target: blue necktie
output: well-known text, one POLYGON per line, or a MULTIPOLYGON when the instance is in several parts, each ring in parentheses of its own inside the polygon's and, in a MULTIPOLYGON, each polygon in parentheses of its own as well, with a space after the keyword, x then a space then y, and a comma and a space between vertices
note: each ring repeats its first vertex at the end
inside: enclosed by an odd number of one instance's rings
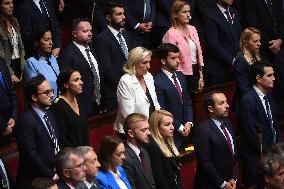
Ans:
POLYGON ((143 18, 144 22, 149 22, 151 17, 151 6, 150 1, 152 0, 144 0, 145 11, 144 20, 143 18))
POLYGON ((0 84, 6 89, 7 89, 5 81, 2 73, 0 71, 0 84))

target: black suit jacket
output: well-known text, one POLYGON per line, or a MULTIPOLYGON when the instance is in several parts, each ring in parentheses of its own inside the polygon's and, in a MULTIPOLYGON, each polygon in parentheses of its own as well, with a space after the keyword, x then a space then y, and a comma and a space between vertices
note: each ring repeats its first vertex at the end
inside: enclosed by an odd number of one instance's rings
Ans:
MULTIPOLYGON (((258 141, 258 133, 261 129, 262 133, 262 142, 263 152, 267 153, 273 144, 273 137, 270 125, 265 110, 259 97, 254 88, 250 88, 252 89, 242 98, 241 103, 240 111, 241 121, 241 141, 240 145, 243 168, 243 175, 244 183, 247 184, 252 185, 256 184, 256 170, 257 164, 260 159, 260 149, 258 141)), ((277 121, 275 117, 275 111, 273 102, 271 97, 269 93, 267 93, 269 102, 271 109, 274 126, 274 128, 276 131, 276 141, 279 142, 280 140, 278 126, 277 121)))
MULTIPOLYGON (((55 173, 54 171, 55 165, 55 148, 53 143, 49 136, 48 132, 44 124, 41 119, 32 107, 29 107, 22 115, 19 124, 16 129, 16 135, 18 148, 20 157, 18 170, 17 177, 17 181, 16 185, 18 189, 28 189, 32 188, 31 184, 34 179, 40 177, 47 177, 52 179, 55 173)), ((57 129, 56 125, 55 120, 51 112, 47 109, 47 114, 54 129, 58 140, 57 129)))
POLYGON ((18 10, 17 17, 21 30, 21 34, 25 49, 25 53, 27 58, 28 58, 33 55, 33 52, 34 48, 32 39, 33 37, 34 32, 38 30, 40 26, 41 27, 43 28, 48 27, 51 31, 53 39, 53 48, 57 48, 61 46, 61 42, 60 29, 59 24, 54 12, 54 9, 49 0, 46 0, 46 7, 48 11, 49 15, 49 19, 45 19, 45 18, 41 13, 39 9, 33 1, 34 0, 26 0, 26 1, 22 3, 18 10))
MULTIPOLYGON (((233 157, 227 145, 225 137, 215 124, 211 118, 207 118, 199 124, 196 128, 194 132, 194 144, 197 161, 197 167, 195 181, 195 189, 207 188, 206 189, 220 188, 224 181, 228 181, 233 178, 234 174, 233 168, 236 162, 236 155, 233 157)), ((224 123, 227 129, 230 133, 233 139, 235 153, 237 149, 235 135, 230 121, 225 118, 224 123)))
POLYGON ((58 188, 59 189, 71 189, 64 181, 60 179, 57 184, 58 188))
POLYGON ((12 118, 15 120, 16 120, 17 116, 17 100, 15 91, 12 83, 10 74, 8 70, 7 64, 3 58, 0 58, 0 72, 1 72, 6 84, 6 87, 4 87, 1 83, 0 86, 0 97, 1 95, 0 102, 1 106, 0 107, 0 134, 2 134, 7 127, 7 123, 11 117, 12 118))
POLYGON ((141 162, 138 158, 134 151, 132 150, 130 146, 126 144, 125 147, 125 153, 126 159, 124 160, 123 167, 126 173, 132 189, 155 189, 155 182, 152 173, 151 162, 147 151, 143 148, 141 149, 144 155, 144 157, 148 164, 151 171, 151 175, 150 176, 146 174, 144 170, 141 162))
POLYGON ((232 75, 230 71, 234 57, 236 56, 239 50, 239 42, 241 31, 240 20, 239 13, 234 9, 230 7, 229 9, 233 22, 233 31, 230 30, 229 24, 225 17, 216 4, 215 6, 209 9, 206 15, 204 28, 205 32, 206 46, 206 58, 207 56, 205 67, 207 83, 214 84, 221 83, 232 79, 232 75))
POLYGON ((280 0, 271 0, 272 2, 272 13, 269 9, 268 6, 265 2, 265 0, 253 0, 249 1, 244 1, 243 4, 243 11, 244 15, 247 26, 254 27, 260 30, 261 32, 261 36, 262 42, 261 49, 264 54, 266 58, 272 55, 269 50, 268 47, 270 46, 268 42, 274 39, 284 39, 284 13, 282 9, 282 1, 280 0))
POLYGON ((186 146, 188 141, 187 137, 183 137, 179 132, 178 130, 182 123, 182 125, 183 125, 188 122, 193 122, 193 118, 192 101, 187 91, 186 81, 185 80, 184 75, 180 72, 176 72, 178 80, 179 80, 182 90, 183 99, 183 103, 181 102, 180 97, 175 86, 165 73, 161 70, 160 70, 154 78, 156 92, 159 104, 160 104, 161 108, 167 110, 173 114, 174 120, 175 133, 174 135, 175 143, 178 149, 181 150, 186 146))
MULTIPOLYGON (((67 68, 71 68, 79 70, 80 73, 82 78, 81 78, 83 82, 83 92, 78 96, 88 116, 89 115, 95 113, 95 114, 99 112, 100 106, 99 108, 94 100, 94 78, 93 73, 90 67, 88 62, 77 46, 72 42, 67 46, 67 47, 63 49, 58 59, 60 70, 62 71, 67 68)), ((102 105, 103 103, 103 84, 104 80, 102 70, 100 65, 99 60, 93 50, 91 48, 91 51, 97 62, 99 70, 101 95, 102 96, 101 103, 102 105)))
MULTIPOLYGON (((105 95, 107 107, 111 110, 117 108, 117 103, 116 94, 117 86, 121 76, 124 74, 123 67, 126 61, 126 58, 117 40, 111 31, 107 28, 101 33, 100 33, 94 41, 94 49, 103 70, 104 76, 104 85, 105 95)), ((125 35, 123 35, 130 52, 131 48, 129 45, 128 37, 125 35)))

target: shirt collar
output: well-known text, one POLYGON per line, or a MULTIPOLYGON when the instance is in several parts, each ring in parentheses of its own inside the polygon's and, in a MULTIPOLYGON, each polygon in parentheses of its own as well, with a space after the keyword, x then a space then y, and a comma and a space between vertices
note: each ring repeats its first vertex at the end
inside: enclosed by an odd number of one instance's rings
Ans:
POLYGON ((108 29, 112 32, 114 36, 117 36, 120 31, 118 31, 109 25, 107 25, 108 29))
POLYGON ((41 118, 43 118, 46 113, 46 112, 40 109, 33 106, 32 107, 40 117, 41 118))
POLYGON ((228 9, 230 8, 226 9, 218 4, 217 5, 218 7, 222 13, 223 13, 228 10, 230 10, 228 9))
POLYGON ((120 178, 121 176, 121 175, 118 169, 117 168, 117 173, 115 173, 110 170, 109 170, 112 175, 116 178, 120 178))
POLYGON ((162 70, 169 78, 173 78, 172 77, 174 73, 172 73, 162 68, 162 70))
POLYGON ((264 95, 254 84, 253 87, 256 92, 261 99, 263 99, 265 97, 265 93, 264 95))
POLYGON ((86 47, 82 45, 77 43, 78 42, 73 41, 73 43, 81 50, 79 51, 84 51, 89 48, 88 46, 86 49, 86 47))
POLYGON ((94 183, 93 182, 91 183, 87 182, 89 181, 84 180, 84 182, 88 189, 90 189, 93 185, 94 183))
POLYGON ((127 142, 127 143, 131 149, 135 152, 135 154, 139 157, 140 152, 141 150, 134 145, 132 144, 128 141, 127 142))
POLYGON ((39 1, 41 0, 33 0, 34 3, 39 4, 39 1))
POLYGON ((70 185, 71 184, 65 183, 71 188, 69 189, 74 189, 76 188, 70 185))
POLYGON ((213 118, 211 118, 214 123, 219 127, 220 127, 222 123, 218 120, 213 118))

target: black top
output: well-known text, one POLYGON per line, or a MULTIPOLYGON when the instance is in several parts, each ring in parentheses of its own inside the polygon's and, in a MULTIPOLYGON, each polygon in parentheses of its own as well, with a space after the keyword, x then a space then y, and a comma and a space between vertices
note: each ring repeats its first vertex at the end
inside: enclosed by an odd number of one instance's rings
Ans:
POLYGON ((155 107, 153 101, 149 92, 148 87, 146 87, 146 93, 145 93, 148 99, 150 104, 149 111, 149 118, 154 111, 155 111, 155 107))
POLYGON ((54 114, 57 124, 59 132, 60 147, 76 147, 85 145, 89 145, 89 140, 88 129, 87 118, 83 108, 82 106, 81 108, 81 104, 78 100, 79 111, 80 115, 77 114, 64 99, 60 98, 57 102, 55 102, 51 108, 51 110, 54 114))

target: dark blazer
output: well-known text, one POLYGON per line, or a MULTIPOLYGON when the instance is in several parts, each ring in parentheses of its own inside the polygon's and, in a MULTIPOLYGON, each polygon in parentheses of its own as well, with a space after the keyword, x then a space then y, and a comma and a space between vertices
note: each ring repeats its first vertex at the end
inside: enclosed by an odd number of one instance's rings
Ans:
POLYGON ((60 179, 57 183, 58 189, 71 189, 64 181, 60 179))
POLYGON ((39 9, 33 1, 34 0, 26 0, 26 1, 22 3, 18 10, 17 17, 21 30, 21 34, 25 49, 25 54, 27 59, 28 58, 33 54, 33 33, 41 27, 43 28, 47 27, 50 28, 52 34, 53 40, 53 48, 58 48, 61 46, 61 42, 60 29, 59 24, 54 12, 53 6, 51 5, 49 0, 46 0, 46 6, 50 17, 47 19, 43 16, 39 9))
POLYGON ((186 146, 188 141, 187 137, 183 137, 178 130, 181 124, 183 125, 188 122, 193 122, 193 118, 192 101, 187 91, 187 87, 185 79, 182 73, 177 71, 176 73, 182 89, 183 103, 181 101, 178 93, 176 88, 172 82, 164 72, 161 69, 154 78, 157 97, 161 108, 166 110, 172 113, 174 118, 174 122, 175 132, 174 137, 176 146, 180 151, 186 146))
MULTIPOLYGON (((227 145, 225 137, 215 124, 211 118, 208 118, 203 121, 195 128, 194 135, 194 142, 195 152, 197 160, 197 167, 195 181, 195 189, 207 189, 220 188, 224 181, 228 181, 233 178, 234 174, 233 170, 236 160, 232 155, 227 145)), ((233 139, 234 148, 235 153, 237 149, 235 135, 230 121, 224 118, 224 123, 227 129, 230 133, 233 139)))
POLYGON ((239 50, 239 42, 241 31, 240 20, 239 13, 234 9, 230 7, 229 10, 232 17, 233 23, 233 31, 230 30, 229 24, 225 17, 216 4, 214 7, 208 9, 208 11, 205 17, 205 25, 204 25, 206 44, 206 56, 207 58, 205 66, 206 75, 207 79, 206 84, 212 85, 232 80, 232 75, 230 71, 234 57, 236 56, 239 50))
POLYGON ((241 53, 239 53, 236 57, 233 66, 233 71, 234 79, 236 83, 236 87, 233 100, 233 107, 234 112, 238 113, 240 102, 243 96, 251 89, 252 85, 252 83, 250 75, 250 69, 251 65, 249 64, 241 53))
MULTIPOLYGON (((240 145, 243 168, 243 180, 245 184, 256 184, 256 179, 255 181, 257 163, 260 159, 260 150, 258 140, 258 132, 262 129, 262 141, 263 153, 267 153, 273 144, 273 137, 268 118, 267 118, 265 110, 259 97, 254 88, 251 88, 247 94, 242 98, 241 103, 240 110, 241 124, 240 122, 241 130, 241 141, 240 145)), ((275 111, 273 102, 270 94, 267 92, 269 102, 271 109, 274 126, 274 128, 276 131, 276 141, 279 142, 280 140, 278 126, 277 121, 275 115, 275 111)))
MULTIPOLYGON (((76 189, 89 189, 85 183, 84 182, 80 182, 77 186, 76 189)), ((100 188, 99 184, 95 178, 94 177, 92 189, 100 189, 100 188)))
POLYGON ((156 26, 169 27, 170 27, 170 13, 173 1, 174 0, 151 0, 155 2, 156 6, 156 10, 155 15, 156 15, 154 23, 156 26))
MULTIPOLYGON (((55 165, 55 148, 53 143, 50 138, 47 130, 44 124, 41 119, 32 107, 29 107, 22 115, 19 125, 17 125, 16 132, 17 143, 20 157, 17 178, 16 188, 21 189, 28 189, 32 188, 31 184, 34 179, 40 177, 47 177, 52 179, 55 173, 54 171, 55 165)), ((47 109, 47 114, 58 138, 56 124, 55 120, 52 113, 47 109)))
MULTIPOLYGON (((58 59, 60 69, 61 73, 64 69, 69 68, 78 69, 80 73, 82 78, 81 78, 83 82, 83 91, 78 97, 82 104, 88 116, 89 115, 96 113, 95 114, 99 112, 100 107, 98 107, 96 103, 93 99, 94 99, 94 78, 93 73, 90 67, 88 62, 77 46, 72 42, 67 46, 67 47, 62 50, 58 59)), ((102 70, 98 59, 96 55, 92 49, 90 50, 97 61, 97 62, 100 74, 100 86, 102 99, 101 100, 101 104, 103 104, 103 88, 102 90, 103 84, 103 70, 102 70)))
POLYGON ((261 31, 261 37, 262 41, 261 50, 267 58, 267 56, 273 56, 268 48, 270 46, 268 42, 274 39, 284 39, 284 13, 282 9, 282 1, 280 0, 271 0, 272 2, 272 13, 268 6, 265 2, 265 0, 252 0, 250 1, 243 1, 243 13, 247 26, 255 27, 261 31))
POLYGON ((12 118, 16 121, 17 117, 17 100, 16 93, 13 87, 10 74, 8 70, 7 64, 3 58, 0 58, 0 72, 1 72, 6 84, 6 87, 4 87, 1 83, 0 86, 0 97, 1 95, 0 102, 1 106, 0 107, 0 132, 1 136, 2 134, 7 127, 7 123, 11 117, 12 118))
POLYGON ((125 153, 126 159, 124 160, 123 167, 126 173, 132 189, 155 189, 155 182, 152 173, 151 162, 147 151, 143 148, 141 149, 143 153, 144 157, 148 164, 151 171, 151 175, 150 176, 146 174, 144 170, 141 162, 135 153, 131 148, 130 146, 126 144, 125 147, 125 153))
MULTIPOLYGON (((1 168, 0 166, 0 170, 1 169, 3 170, 0 171, 4 173, 4 171, 6 172, 7 177, 5 178, 4 179, 0 173, 0 179, 1 181, 6 180, 8 182, 9 182, 10 189, 14 189, 15 188, 12 177, 11 176, 9 169, 5 164, 5 161, 4 163, 0 157, 0 161, 3 163, 4 167, 5 170, 4 170, 1 168)), ((0 188, 4 188, 2 189, 6 188, 3 186, 7 184, 3 182, 0 182, 0 188)))
POLYGON ((154 178, 156 183, 156 188, 161 189, 181 189, 182 187, 180 180, 180 172, 178 168, 177 170, 177 162, 174 157, 166 157, 162 152, 160 148, 156 142, 152 139, 150 139, 150 143, 147 145, 145 147, 149 154, 150 159, 154 168, 152 169, 154 178), (177 185, 175 184, 175 180, 177 180, 177 185))
MULTIPOLYGON (((117 103, 116 94, 117 86, 121 76, 124 74, 123 67, 126 61, 125 55, 124 55, 119 43, 111 31, 107 28, 102 32, 100 33, 94 41, 94 46, 95 52, 98 58, 98 62, 100 63, 103 70, 104 76, 104 86, 106 102, 107 107, 110 111, 117 108, 117 103)), ((130 52, 131 49, 127 35, 123 35, 130 52)))

